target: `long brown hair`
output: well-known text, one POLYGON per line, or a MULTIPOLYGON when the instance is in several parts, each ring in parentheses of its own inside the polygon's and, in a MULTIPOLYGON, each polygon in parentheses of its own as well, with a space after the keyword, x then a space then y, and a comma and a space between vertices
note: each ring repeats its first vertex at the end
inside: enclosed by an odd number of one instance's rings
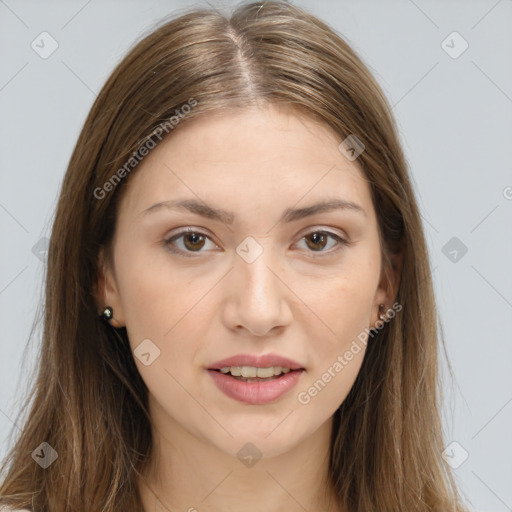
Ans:
POLYGON ((21 412, 28 410, 24 427, 1 467, 6 476, 0 488, 0 503, 31 507, 35 512, 142 511, 142 505, 135 481, 151 455, 152 442, 146 387, 137 370, 123 328, 116 338, 114 329, 100 320, 95 293, 99 249, 111 247, 120 195, 137 167, 125 167, 144 142, 159 143, 158 128, 193 98, 197 104, 179 119, 181 124, 210 113, 243 109, 249 105, 277 105, 311 116, 333 129, 341 141, 352 134, 364 143, 365 149, 357 161, 368 180, 378 219, 384 263, 389 268, 391 251, 403 251, 400 285, 395 299, 404 307, 379 333, 377 341, 370 342, 359 374, 347 398, 334 415, 329 472, 341 504, 346 511, 428 511, 459 512, 464 510, 452 476, 441 457, 443 448, 438 369, 438 322, 427 250, 419 211, 389 104, 372 75, 348 44, 325 24, 303 10, 284 2, 269 1, 240 5, 230 17, 214 9, 196 9, 164 23, 138 42, 113 72, 96 99, 78 139, 63 182, 49 246, 44 309, 44 327, 35 384, 21 412), (55 462, 42 469, 30 455, 44 441, 59 455, 55 462))

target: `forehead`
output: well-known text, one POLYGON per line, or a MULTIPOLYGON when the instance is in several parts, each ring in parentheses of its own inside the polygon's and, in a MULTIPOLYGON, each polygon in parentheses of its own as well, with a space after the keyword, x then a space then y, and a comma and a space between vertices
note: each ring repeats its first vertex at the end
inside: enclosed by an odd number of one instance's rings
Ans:
POLYGON ((276 203, 305 205, 317 200, 335 196, 359 203, 367 210, 372 208, 370 192, 365 176, 356 161, 350 161, 338 149, 341 139, 328 127, 306 116, 269 107, 264 109, 253 108, 235 113, 205 115, 181 126, 147 155, 137 168, 123 200, 126 208, 139 211, 150 202, 167 201, 174 198, 188 197, 215 203, 233 210, 249 208, 263 212, 276 203))

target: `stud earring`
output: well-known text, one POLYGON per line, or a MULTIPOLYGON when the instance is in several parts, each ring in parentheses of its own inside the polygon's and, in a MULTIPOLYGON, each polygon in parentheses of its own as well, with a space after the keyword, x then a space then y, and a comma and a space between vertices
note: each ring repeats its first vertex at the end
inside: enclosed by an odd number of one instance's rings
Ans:
MULTIPOLYGON (((388 321, 386 315, 382 314, 383 313, 379 314, 379 319, 384 322, 388 321)), ((385 304, 380 304, 379 307, 379 311, 382 312, 385 308, 385 304)))
POLYGON ((109 306, 107 306, 103 311, 101 314, 102 319, 108 322, 110 320, 113 318, 113 309, 109 306))

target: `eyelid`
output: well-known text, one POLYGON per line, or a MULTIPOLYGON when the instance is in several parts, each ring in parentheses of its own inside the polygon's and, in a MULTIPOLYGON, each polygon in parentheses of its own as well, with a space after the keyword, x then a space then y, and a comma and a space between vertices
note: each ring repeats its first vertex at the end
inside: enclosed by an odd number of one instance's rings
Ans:
POLYGON ((314 233, 325 233, 332 236, 341 238, 348 243, 351 240, 346 232, 338 228, 334 228, 326 226, 318 225, 314 225, 306 228, 302 231, 299 237, 301 239, 309 234, 314 233), (337 229, 338 231, 334 230, 337 229))
MULTIPOLYGON (((298 240, 294 245, 300 242, 308 235, 315 233, 320 233, 331 237, 338 242, 337 248, 326 251, 306 251, 314 257, 321 257, 331 255, 352 244, 349 238, 346 234, 341 235, 335 232, 330 228, 315 226, 310 226, 303 231, 298 240)), ((192 233, 205 237, 218 247, 218 245, 209 234, 205 232, 202 228, 187 227, 165 236, 163 242, 165 247, 172 252, 188 257, 198 257, 203 251, 184 251, 173 246, 172 242, 187 234, 192 233)))
POLYGON ((338 234, 330 229, 324 228, 318 228, 314 227, 316 228, 310 229, 301 235, 298 241, 294 245, 301 242, 305 237, 309 235, 314 233, 318 233, 326 235, 332 238, 337 241, 337 243, 334 248, 332 248, 326 251, 307 251, 308 257, 314 259, 327 258, 334 255, 338 253, 342 250, 351 245, 352 243, 347 236, 338 234))
POLYGON ((180 238, 185 235, 192 233, 202 236, 206 238, 211 242, 218 247, 218 245, 212 238, 212 236, 207 233, 201 228, 195 228, 188 226, 190 227, 182 228, 175 232, 172 232, 164 237, 163 244, 166 248, 174 253, 187 257, 192 257, 199 256, 203 251, 199 251, 195 253, 192 251, 184 251, 180 249, 173 246, 172 242, 180 238))

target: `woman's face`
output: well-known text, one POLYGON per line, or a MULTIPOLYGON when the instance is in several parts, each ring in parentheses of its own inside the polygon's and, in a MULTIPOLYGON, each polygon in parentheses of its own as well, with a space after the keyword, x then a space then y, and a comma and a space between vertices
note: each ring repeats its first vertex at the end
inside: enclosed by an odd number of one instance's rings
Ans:
MULTIPOLYGON (((327 128, 303 117, 269 108, 200 118, 180 127, 147 155, 134 173, 120 204, 113 249, 113 272, 107 272, 105 304, 113 306, 115 326, 125 325, 139 372, 148 387, 151 413, 160 426, 171 424, 233 456, 249 440, 267 457, 283 453, 307 438, 328 421, 350 391, 363 360, 365 331, 378 320, 378 304, 391 305, 381 274, 381 259, 376 216, 367 184, 355 161, 350 161, 338 149, 340 141, 327 128), (268 367, 280 366, 278 356, 294 361, 301 370, 290 371, 270 381, 246 382, 213 369, 216 362, 239 355, 268 356, 269 360, 235 361, 228 366, 268 367), (315 206, 330 201, 350 202, 354 205, 322 210, 315 206)), ((244 369, 246 375, 258 370, 244 369)))

